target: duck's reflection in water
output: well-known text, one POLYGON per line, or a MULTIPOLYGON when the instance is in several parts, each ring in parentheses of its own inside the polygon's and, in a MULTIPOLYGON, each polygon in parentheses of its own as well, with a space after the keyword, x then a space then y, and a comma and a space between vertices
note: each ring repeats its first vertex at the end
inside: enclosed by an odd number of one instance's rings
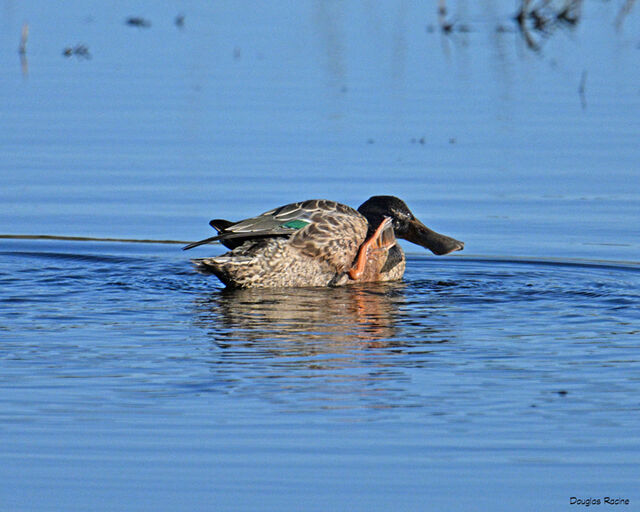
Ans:
POLYGON ((196 300, 195 323, 211 342, 212 352, 206 356, 210 372, 209 379, 204 388, 258 399, 267 403, 277 403, 292 411, 302 408, 352 410, 363 409, 393 409, 416 406, 416 400, 422 400, 411 386, 413 372, 432 364, 434 344, 449 340, 451 327, 439 298, 420 289, 414 290, 405 283, 370 283, 337 288, 281 289, 218 291, 196 300))
POLYGON ((296 352, 300 354, 322 353, 327 354, 370 348, 395 347, 416 348, 450 340, 452 328, 446 302, 439 296, 418 286, 411 287, 402 282, 390 283, 373 283, 333 288, 302 288, 219 290, 198 299, 196 303, 195 322, 218 347, 223 348, 246 346, 258 351, 263 348, 276 352, 296 352))
POLYGON ((392 340, 396 334, 395 324, 399 305, 403 301, 402 289, 404 285, 398 283, 332 288, 259 289, 219 291, 199 301, 197 324, 208 331, 218 345, 241 342, 269 342, 284 349, 278 342, 296 343, 303 352, 308 348, 322 346, 322 352, 332 352, 353 349, 356 345, 379 346, 392 340))

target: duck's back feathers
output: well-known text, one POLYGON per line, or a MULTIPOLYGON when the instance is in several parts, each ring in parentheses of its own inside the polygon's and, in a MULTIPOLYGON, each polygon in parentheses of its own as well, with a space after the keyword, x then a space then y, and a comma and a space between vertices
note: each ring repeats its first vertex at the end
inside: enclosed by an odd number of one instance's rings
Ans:
POLYGON ((344 272, 349 269, 367 235, 368 225, 366 218, 350 207, 331 201, 324 201, 313 200, 300 203, 307 214, 306 218, 310 223, 295 232, 291 238, 290 245, 301 253, 311 258, 327 262, 339 272, 344 272))
POLYGON ((326 229, 339 230, 343 222, 351 217, 357 218, 359 222, 366 222, 365 218, 354 209, 333 201, 323 200, 309 200, 293 203, 270 210, 257 216, 234 223, 224 219, 212 219, 209 224, 217 231, 218 235, 184 246, 185 250, 201 245, 217 241, 230 249, 234 249, 240 246, 247 240, 266 237, 289 237, 305 229, 311 224, 319 224, 320 234, 313 229, 311 234, 301 237, 300 243, 308 241, 308 237, 317 234, 321 236, 326 229))

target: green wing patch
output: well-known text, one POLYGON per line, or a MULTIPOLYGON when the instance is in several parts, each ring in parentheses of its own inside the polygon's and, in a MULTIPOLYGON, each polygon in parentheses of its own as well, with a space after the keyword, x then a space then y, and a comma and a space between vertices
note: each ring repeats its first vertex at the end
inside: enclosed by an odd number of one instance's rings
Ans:
POLYGON ((280 226, 296 230, 301 229, 311 223, 309 221, 299 220, 293 220, 285 223, 280 226))

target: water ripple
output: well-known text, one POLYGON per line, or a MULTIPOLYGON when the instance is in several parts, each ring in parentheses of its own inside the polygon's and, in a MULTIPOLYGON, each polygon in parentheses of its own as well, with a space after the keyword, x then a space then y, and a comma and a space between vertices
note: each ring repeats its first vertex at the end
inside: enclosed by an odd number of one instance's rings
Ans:
POLYGON ((621 409, 610 418, 621 423, 633 401, 627 393, 636 381, 640 274, 634 263, 517 260, 489 258, 426 258, 410 256, 404 282, 362 285, 333 289, 263 290, 224 290, 214 278, 195 273, 184 259, 171 257, 32 250, 0 254, 3 349, 4 392, 13 386, 23 398, 22 410, 32 408, 45 415, 56 414, 41 408, 44 399, 29 390, 48 389, 51 396, 68 392, 67 410, 86 411, 85 393, 111 397, 106 402, 113 412, 128 410, 131 404, 175 404, 178 397, 227 396, 261 401, 281 410, 350 411, 354 418, 371 411, 399 411, 417 418, 426 415, 446 423, 489 423, 506 414, 519 422, 522 409, 532 407, 529 421, 565 417, 553 393, 564 389, 570 398, 562 402, 569 412, 589 408, 593 422, 601 418, 594 408, 604 402, 616 401, 621 409), (499 391, 500 401, 489 398, 499 391))

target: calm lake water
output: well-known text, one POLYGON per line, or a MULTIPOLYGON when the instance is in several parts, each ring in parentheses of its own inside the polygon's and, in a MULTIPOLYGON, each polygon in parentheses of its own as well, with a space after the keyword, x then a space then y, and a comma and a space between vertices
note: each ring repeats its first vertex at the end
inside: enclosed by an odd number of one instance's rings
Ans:
POLYGON ((576 24, 554 20, 561 2, 536 12, 548 20, 541 32, 529 18, 524 34, 513 20, 518 5, 512 1, 450 2, 444 22, 433 5, 417 2, 290 2, 286 6, 248 2, 64 2, 0 1, 0 235, 53 235, 187 241, 210 236, 210 218, 240 219, 295 200, 324 197, 357 206, 372 194, 397 194, 428 226, 466 242, 465 252, 439 259, 411 245, 404 282, 321 290, 224 291, 215 278, 194 273, 188 258, 223 252, 219 246, 205 246, 184 254, 178 245, 0 238, 0 510, 576 510, 570 498, 626 498, 631 503, 607 508, 640 510, 640 74, 640 14, 637 5, 623 18, 623 1, 583 1, 576 24), (30 27, 23 56, 17 52, 24 23, 30 27))

